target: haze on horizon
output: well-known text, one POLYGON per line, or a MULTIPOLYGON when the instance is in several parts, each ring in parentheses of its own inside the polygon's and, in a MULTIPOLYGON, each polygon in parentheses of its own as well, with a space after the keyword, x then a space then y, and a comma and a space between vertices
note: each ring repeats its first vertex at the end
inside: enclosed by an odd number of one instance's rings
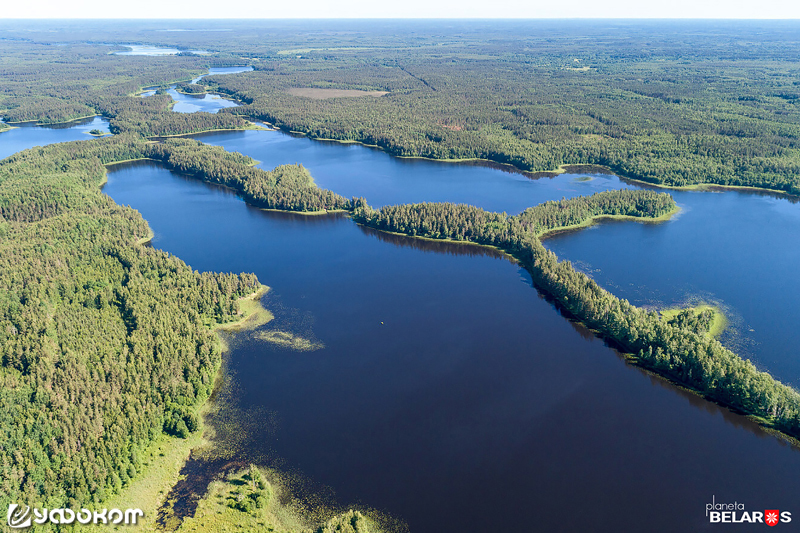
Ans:
POLYGON ((407 0, 403 2, 384 3, 364 0, 307 0, 303 2, 274 3, 261 0, 242 0, 232 9, 216 0, 194 0, 190 2, 164 2, 160 0, 138 0, 134 3, 99 0, 34 0, 27 2, 9 2, 3 6, 2 19, 79 19, 83 18, 104 19, 280 19, 291 18, 308 19, 331 18, 460 18, 522 19, 529 18, 573 18, 760 19, 800 19, 800 2, 781 0, 766 0, 759 2, 748 0, 730 0, 724 3, 717 0, 674 0, 670 2, 649 3, 638 0, 609 0, 602 2, 587 0, 564 0, 558 3, 547 0, 495 0, 491 2, 448 0, 407 0))

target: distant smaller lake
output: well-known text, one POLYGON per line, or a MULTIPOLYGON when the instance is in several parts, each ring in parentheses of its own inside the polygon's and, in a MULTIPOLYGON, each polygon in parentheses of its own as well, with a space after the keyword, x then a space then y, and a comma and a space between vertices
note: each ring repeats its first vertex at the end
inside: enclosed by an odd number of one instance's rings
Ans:
MULTIPOLYGON (((176 103, 171 110, 180 113, 187 113, 201 112, 217 113, 221 108, 234 107, 240 105, 234 101, 224 98, 216 94, 183 94, 175 90, 175 84, 167 91, 176 103)), ((197 83, 203 78, 208 76, 232 74, 251 71, 254 69, 250 66, 240 67, 230 67, 210 68, 208 74, 203 75, 191 80, 191 83, 197 83)), ((140 95, 142 97, 146 97, 153 96, 159 87, 146 87, 140 95)))
POLYGON ((89 132, 95 129, 109 133, 108 121, 100 116, 60 124, 39 126, 34 123, 27 123, 17 124, 13 129, 0 133, 0 159, 3 159, 17 152, 36 146, 43 146, 51 144, 72 141, 93 139, 89 132))
POLYGON ((182 52, 188 52, 199 55, 208 55, 211 53, 205 50, 188 50, 184 51, 173 48, 166 48, 149 46, 135 45, 125 45, 131 50, 112 52, 116 55, 139 56, 159 56, 176 55, 182 52))

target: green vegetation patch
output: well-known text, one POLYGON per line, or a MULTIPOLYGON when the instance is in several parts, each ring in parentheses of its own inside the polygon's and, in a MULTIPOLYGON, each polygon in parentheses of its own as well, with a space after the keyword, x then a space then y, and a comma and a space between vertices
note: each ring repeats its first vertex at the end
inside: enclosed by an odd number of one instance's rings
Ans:
POLYGON ((303 533, 381 533, 377 524, 359 511, 351 510, 330 517, 321 525, 313 525, 317 521, 304 516, 300 507, 291 504, 282 486, 273 479, 269 480, 270 472, 251 464, 248 468, 230 472, 211 484, 208 493, 200 502, 194 516, 186 519, 177 530, 178 533, 214 533, 228 531, 303 533))
POLYGON ((238 301, 239 312, 237 316, 237 320, 216 326, 219 331, 230 332, 237 332, 245 330, 253 330, 271 321, 275 316, 262 305, 261 301, 265 294, 269 291, 269 287, 262 285, 256 291, 249 295, 242 297, 238 301))
POLYGON ((687 328, 699 334, 715 338, 722 334, 728 324, 728 319, 719 307, 705 304, 684 308, 673 308, 661 310, 660 313, 664 320, 677 327, 682 327, 687 328))
POLYGON ((256 334, 256 338, 272 344, 297 351, 314 351, 324 348, 324 344, 301 337, 288 332, 273 330, 275 331, 261 331, 256 334))

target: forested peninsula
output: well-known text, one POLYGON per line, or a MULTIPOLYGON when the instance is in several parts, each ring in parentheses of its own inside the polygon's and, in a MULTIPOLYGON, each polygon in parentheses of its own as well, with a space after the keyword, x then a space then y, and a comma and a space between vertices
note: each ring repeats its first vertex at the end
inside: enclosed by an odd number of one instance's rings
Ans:
POLYGON ((301 176, 290 195, 283 193, 282 175, 289 171, 284 166, 270 172, 250 167, 248 158, 190 140, 170 140, 166 144, 148 146, 148 153, 163 153, 174 159, 170 167, 202 179, 231 186, 254 205, 282 205, 281 209, 304 211, 332 208, 351 210, 354 221, 376 229, 420 237, 470 242, 497 247, 518 259, 531 274, 538 288, 553 298, 556 304, 631 356, 630 361, 657 373, 737 411, 757 417, 761 423, 795 437, 800 437, 800 395, 724 347, 715 339, 706 335, 710 317, 664 320, 656 312, 640 309, 600 288, 591 278, 575 270, 568 261, 559 262, 556 256, 542 246, 539 238, 549 232, 580 227, 599 217, 625 217, 644 221, 661 219, 677 211, 677 207, 669 194, 643 190, 616 190, 534 206, 515 216, 489 212, 469 205, 427 203, 384 207, 375 211, 362 199, 347 200, 313 185, 305 169, 289 166, 290 171, 301 176), (228 176, 221 168, 234 168, 240 171, 228 176), (275 203, 270 199, 283 196, 284 203, 275 203), (219 164, 227 159, 232 166, 219 164), (328 199, 328 203, 320 203, 320 198, 328 199))
POLYGON ((711 336, 707 335, 712 317, 708 314, 693 318, 685 315, 679 319, 665 320, 656 312, 638 308, 604 290, 585 274, 576 271, 568 261, 561 261, 541 244, 537 236, 562 226, 576 226, 599 214, 624 214, 631 217, 657 218, 674 210, 674 203, 668 194, 624 190, 599 193, 591 196, 541 204, 515 216, 487 212, 475 206, 425 203, 372 209, 362 200, 356 200, 353 217, 359 223, 381 230, 422 237, 472 242, 496 247, 514 256, 531 275, 536 286, 551 297, 557 306, 576 318, 630 356, 629 360, 734 410, 754 416, 765 426, 774 428, 796 438, 800 437, 800 394, 727 349, 711 336))

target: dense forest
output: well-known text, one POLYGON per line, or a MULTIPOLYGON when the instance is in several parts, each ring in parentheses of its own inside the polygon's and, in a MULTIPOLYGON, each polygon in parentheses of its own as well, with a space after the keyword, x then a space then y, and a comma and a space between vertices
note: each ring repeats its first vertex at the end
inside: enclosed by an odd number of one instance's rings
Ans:
MULTIPOLYGON (((766 187, 800 195, 799 45, 792 31, 724 25, 675 39, 669 27, 630 29, 619 36, 600 27, 581 27, 579 40, 574 27, 555 22, 547 33, 512 24, 495 33, 454 23, 450 29, 431 26, 410 37, 399 22, 365 25, 360 32, 274 31, 267 36, 240 22, 238 33, 161 34, 157 44, 213 50, 213 56, 138 57, 113 55, 107 43, 152 41, 152 35, 97 26, 86 32, 32 29, 21 38, 0 23, 0 114, 6 122, 55 123, 98 113, 108 118, 114 137, 29 149, 0 162, 0 453, 0 505, 12 502, 77 507, 106 500, 137 475, 142 450, 162 433, 183 437, 199 427, 195 408, 208 397, 220 362, 220 348, 211 328, 238 315, 238 299, 260 287, 255 275, 198 273, 174 256, 138 244, 150 231, 138 212, 117 205, 99 191, 108 163, 149 157, 178 172, 232 188, 257 207, 299 211, 348 210, 358 223, 384 231, 492 245, 514 255, 558 306, 628 353, 631 361, 800 438, 800 396, 707 336, 711 315, 685 313, 668 320, 615 297, 544 248, 538 239, 548 231, 583 224, 600 215, 658 218, 676 209, 670 195, 648 191, 614 191, 538 205, 514 217, 466 205, 424 204, 370 208, 363 199, 349 200, 316 186, 307 170, 295 164, 262 171, 249 158, 186 139, 149 140, 211 129, 243 129, 251 117, 315 137, 374 143, 393 154, 444 159, 483 158, 531 170, 553 170, 564 164, 605 165, 626 176, 664 185, 716 184, 766 187), (140 88, 193 79, 208 67, 253 63, 255 72, 204 78, 199 86, 181 85, 184 92, 221 91, 247 104, 216 113, 173 114, 168 94, 137 98, 140 88), (324 88, 389 92, 380 98, 327 98, 324 88), (289 94, 292 88, 318 88, 314 98, 289 94)), ((332 522, 326 530, 341 530, 345 525, 332 522)))
POLYGON ((201 94, 206 92, 206 87, 202 85, 191 83, 181 83, 176 85, 175 90, 182 93, 191 95, 194 94, 201 94))
POLYGON ((689 308, 679 310, 671 317, 667 316, 668 322, 672 325, 678 328, 689 329, 700 335, 706 335, 710 333, 713 325, 715 311, 711 308, 707 308, 698 310, 689 308))
POLYGON ((757 416, 767 424, 796 437, 800 437, 800 393, 777 381, 706 335, 712 316, 705 313, 695 317, 681 315, 671 320, 664 320, 655 312, 638 308, 599 287, 591 278, 575 270, 568 261, 561 261, 541 244, 537 237, 540 228, 555 229, 559 223, 567 225, 579 224, 601 213, 603 209, 636 217, 652 217, 669 212, 675 206, 670 196, 646 191, 608 191, 586 197, 547 203, 531 208, 516 216, 488 212, 473 206, 444 203, 429 203, 384 207, 378 210, 371 209, 362 198, 354 202, 353 219, 372 228, 423 237, 463 240, 497 247, 516 257, 530 273, 536 285, 553 299, 558 306, 619 347, 624 352, 633 354, 632 361, 738 411, 757 416))
MULTIPOLYGON (((557 22, 499 23, 493 27, 460 23, 445 27, 421 25, 413 34, 404 30, 404 22, 388 21, 335 32, 303 31, 277 26, 264 35, 264 28, 240 21, 234 34, 217 32, 159 35, 161 45, 215 50, 214 56, 137 57, 108 55, 108 47, 86 42, 135 42, 146 36, 146 30, 94 27, 90 34, 30 30, 27 41, 10 39, 0 42, 0 73, 5 81, 0 92, 0 114, 8 121, 57 122, 99 112, 116 120, 115 129, 165 136, 192 131, 180 118, 154 111, 139 122, 124 107, 134 105, 126 97, 144 87, 192 79, 210 66, 253 64, 255 72, 203 78, 201 86, 232 95, 248 105, 222 110, 219 118, 207 118, 207 129, 238 127, 221 117, 240 114, 315 137, 358 141, 379 146, 392 154, 447 159, 480 158, 514 165, 526 171, 554 171, 562 165, 589 164, 606 166, 623 176, 675 187, 703 183, 771 188, 799 195, 800 81, 796 67, 800 54, 800 42, 792 26, 720 22, 693 27, 676 38, 675 28, 666 22, 649 24, 557 22), (289 91, 299 88, 387 91, 386 96, 357 98, 297 96, 289 91)), ((195 92, 205 89, 184 83, 180 90, 195 92)))
POLYGON ((255 275, 197 273, 173 255, 134 244, 149 233, 147 225, 135 210, 117 205, 98 190, 105 175, 104 163, 143 156, 144 140, 119 136, 102 140, 68 143, 24 151, 0 163, 0 356, 2 360, 0 398, 0 476, 2 504, 25 502, 76 508, 103 500, 135 478, 143 448, 162 432, 183 436, 197 428, 196 408, 210 393, 220 361, 220 345, 208 326, 233 319, 238 311, 237 299, 258 289, 255 275))
POLYGON ((254 161, 237 153, 230 153, 219 147, 211 147, 194 140, 184 139, 170 139, 163 143, 147 145, 145 152, 146 157, 160 161, 173 170, 235 189, 248 202, 257 207, 293 211, 310 212, 347 209, 351 206, 350 201, 330 191, 316 187, 308 171, 300 165, 282 165, 271 171, 266 171, 253 166, 254 161))

